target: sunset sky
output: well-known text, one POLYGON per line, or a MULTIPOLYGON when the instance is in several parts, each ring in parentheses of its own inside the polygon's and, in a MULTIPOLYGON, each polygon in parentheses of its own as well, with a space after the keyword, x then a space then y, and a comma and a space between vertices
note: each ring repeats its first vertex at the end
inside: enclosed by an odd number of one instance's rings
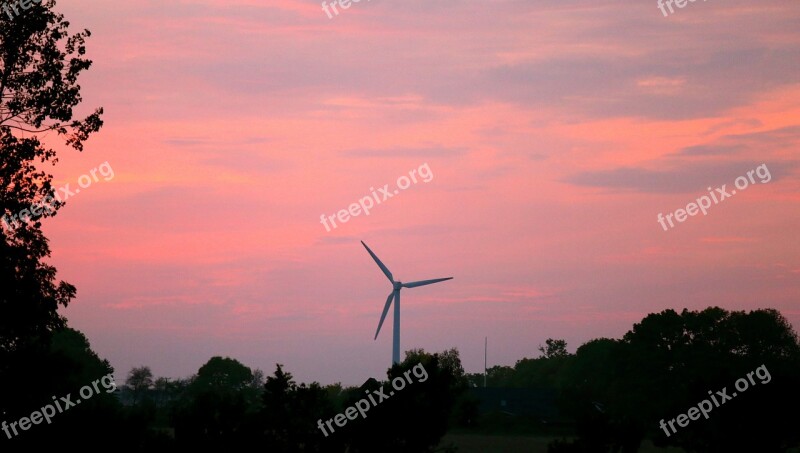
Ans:
POLYGON ((44 223, 60 278, 78 286, 78 297, 62 313, 115 368, 120 382, 133 366, 148 365, 156 376, 188 377, 214 355, 231 356, 270 375, 279 362, 301 382, 360 384, 369 377, 383 378, 391 358, 391 316, 375 342, 373 336, 391 286, 358 241, 365 241, 401 281, 453 276, 452 281, 402 291, 402 348, 434 352, 457 347, 467 372, 482 372, 484 336, 489 338, 489 365, 512 365, 522 357, 535 357, 548 337, 566 339, 570 352, 593 337, 619 338, 647 313, 718 306, 731 310, 777 308, 800 329, 800 5, 795 1, 698 0, 664 18, 655 1, 517 1, 363 0, 330 19, 317 1, 69 0, 58 3, 74 31, 89 28, 88 55, 95 62, 80 80, 84 99, 79 116, 104 106, 104 128, 89 140, 83 153, 65 149, 53 171, 56 185, 70 183, 107 161, 115 178, 96 182, 70 199, 56 217, 44 223), (656 216, 670 214, 725 184, 730 193, 736 179, 764 163, 772 178, 760 180, 665 232, 656 216), (319 216, 330 216, 426 164, 433 175, 327 232, 319 216))

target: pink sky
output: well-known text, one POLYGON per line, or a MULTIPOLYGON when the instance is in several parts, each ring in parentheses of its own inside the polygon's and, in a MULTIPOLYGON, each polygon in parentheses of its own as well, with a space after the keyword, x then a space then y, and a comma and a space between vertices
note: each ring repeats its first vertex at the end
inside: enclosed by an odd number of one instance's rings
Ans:
POLYGON ((95 64, 82 78, 83 114, 103 105, 105 125, 81 154, 65 150, 54 173, 59 184, 70 182, 107 160, 115 172, 114 180, 98 182, 74 197, 46 227, 59 277, 78 286, 78 297, 63 313, 113 365, 120 381, 133 366, 149 365, 157 376, 188 377, 213 355, 230 356, 270 374, 280 362, 300 381, 353 384, 384 375, 391 359, 391 317, 376 342, 373 337, 390 285, 358 241, 364 240, 401 280, 454 276, 454 280, 402 292, 402 347, 438 351, 457 346, 467 372, 483 371, 483 337, 489 336, 489 365, 513 365, 518 358, 538 356, 537 347, 550 337, 567 339, 570 351, 594 337, 620 337, 647 314, 670 308, 779 309, 796 327, 800 326, 800 264, 797 229, 800 222, 800 31, 800 9, 794 1, 697 1, 665 18, 653 1, 361 1, 330 20, 315 1, 71 1, 58 4, 75 30, 90 28, 89 53, 95 64), (665 232, 656 220, 723 185, 766 163, 772 181, 756 184, 665 232), (328 233, 320 220, 426 163, 434 175, 328 233))

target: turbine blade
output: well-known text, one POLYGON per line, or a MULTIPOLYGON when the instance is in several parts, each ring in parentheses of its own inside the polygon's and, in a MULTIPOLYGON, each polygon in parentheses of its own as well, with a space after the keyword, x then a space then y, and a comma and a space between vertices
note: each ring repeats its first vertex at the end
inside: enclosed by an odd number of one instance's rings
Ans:
POLYGON ((387 315, 389 309, 391 305, 392 300, 395 295, 395 291, 391 292, 393 293, 390 293, 387 299, 377 330, 374 339, 377 339, 377 337, 381 329, 383 323, 387 315))
POLYGON ((394 283, 393 277, 391 273, 388 269, 379 259, 366 244, 362 241, 361 242, 372 257, 387 277, 390 281, 390 282, 394 283))
POLYGON ((448 280, 453 279, 453 277, 449 277, 447 278, 441 278, 437 279, 420 281, 407 283, 402 283, 402 287, 408 288, 412 288, 416 287, 423 286, 439 282, 448 280))

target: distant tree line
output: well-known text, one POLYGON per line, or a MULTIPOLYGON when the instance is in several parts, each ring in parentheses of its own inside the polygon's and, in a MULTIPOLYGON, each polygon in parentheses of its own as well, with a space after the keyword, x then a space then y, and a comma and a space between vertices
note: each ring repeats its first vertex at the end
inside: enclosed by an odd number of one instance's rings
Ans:
POLYGON ((451 422, 456 402, 468 386, 457 350, 452 350, 431 354, 421 350, 408 351, 404 361, 388 370, 386 382, 370 378, 362 386, 345 388, 340 384, 296 383, 291 375, 278 363, 273 375, 266 376, 259 370, 252 370, 235 359, 214 356, 198 370, 197 374, 186 379, 171 380, 155 377, 147 366, 133 368, 119 394, 120 410, 146 428, 146 434, 130 441, 143 451, 155 448, 208 449, 215 451, 241 451, 244 447, 260 446, 271 452, 421 452, 444 451, 438 447, 451 422), (368 411, 365 418, 359 417, 330 433, 323 433, 318 427, 318 420, 329 420, 363 398, 370 389, 389 396, 391 380, 421 365, 426 371, 427 379, 415 382, 368 411))
MULTIPOLYGON (((587 342, 571 355, 564 340, 547 339, 538 358, 520 360, 512 367, 495 366, 487 371, 489 387, 554 390, 558 395, 556 403, 566 423, 542 427, 542 420, 526 420, 532 433, 562 436, 551 444, 549 452, 636 452, 646 438, 661 446, 675 446, 691 452, 751 451, 784 452, 799 445, 797 405, 800 401, 800 343, 790 324, 775 310, 767 309, 742 312, 710 308, 700 311, 665 311, 647 316, 620 339, 598 339, 587 342), (659 420, 671 419, 707 397, 709 391, 732 387, 735 381, 763 364, 770 371, 770 383, 757 386, 668 437, 659 427, 659 420)), ((490 415, 477 413, 477 402, 468 389, 483 385, 482 374, 465 374, 456 348, 433 355, 422 350, 407 351, 404 362, 389 369, 385 380, 369 379, 360 387, 298 383, 279 363, 269 377, 229 357, 213 357, 188 379, 156 378, 147 366, 133 368, 115 394, 101 393, 54 419, 52 425, 40 424, 10 440, 0 435, 0 447, 10 451, 35 447, 54 448, 68 439, 88 449, 101 448, 125 438, 117 450, 134 452, 185 448, 226 452, 256 445, 275 452, 416 452, 455 451, 441 441, 446 432, 492 430, 490 415), (318 420, 329 420, 370 393, 389 393, 391 380, 403 375, 422 363, 429 377, 408 387, 327 436, 318 429, 318 420)), ((27 415, 54 396, 73 394, 82 386, 113 371, 108 362, 96 356, 84 335, 68 327, 54 331, 48 349, 27 357, 26 368, 6 371, 0 377, 16 386, 4 389, 3 420, 11 421, 27 415)))
MULTIPOLYGON (((564 340, 548 340, 540 358, 519 360, 514 366, 494 366, 486 372, 489 387, 553 389, 558 392, 558 408, 572 421, 569 435, 551 444, 550 453, 571 452, 636 452, 645 439, 651 439, 655 445, 679 447, 689 452, 782 452, 800 446, 800 355, 799 338, 787 320, 777 310, 727 311, 717 306, 698 311, 683 310, 679 313, 671 309, 647 316, 620 339, 595 339, 580 346, 574 354, 568 354, 564 340), (663 419, 670 420, 709 396, 707 392, 727 388, 729 394, 734 391, 734 382, 763 364, 771 375, 770 383, 751 388, 704 418, 693 422, 668 437, 658 424, 663 419)), ((471 374, 466 377, 473 387, 483 385, 483 374, 471 374)))

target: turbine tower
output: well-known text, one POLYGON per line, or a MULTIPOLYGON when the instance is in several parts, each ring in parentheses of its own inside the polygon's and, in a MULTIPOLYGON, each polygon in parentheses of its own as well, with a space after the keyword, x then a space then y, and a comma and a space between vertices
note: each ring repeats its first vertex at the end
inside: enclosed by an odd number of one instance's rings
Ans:
POLYGON ((393 288, 386 301, 380 320, 375 336, 376 340, 380 331, 393 299, 394 299, 393 338, 393 344, 392 363, 397 365, 400 361, 400 290, 403 288, 412 288, 431 284, 452 279, 453 277, 442 278, 405 283, 394 280, 392 274, 389 270, 363 241, 360 241, 392 284, 393 288))

